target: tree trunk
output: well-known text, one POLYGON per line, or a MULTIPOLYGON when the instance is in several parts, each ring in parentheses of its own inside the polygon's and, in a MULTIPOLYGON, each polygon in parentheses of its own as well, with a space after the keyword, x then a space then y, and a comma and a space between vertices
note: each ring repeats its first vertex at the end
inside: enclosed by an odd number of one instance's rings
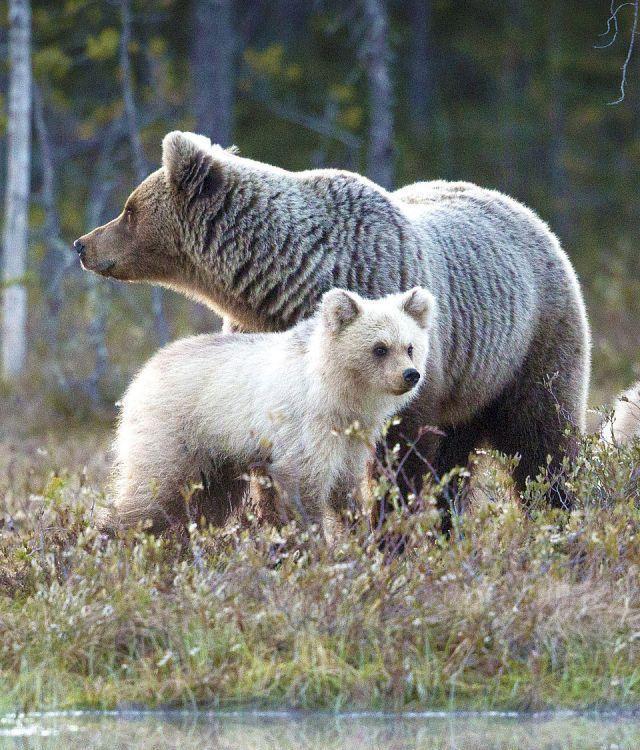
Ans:
POLYGON ((525 197, 526 184, 523 179, 525 171, 528 172, 537 165, 537 161, 532 157, 530 140, 523 128, 522 100, 527 95, 531 82, 532 69, 531 54, 527 48, 529 43, 528 8, 519 0, 507 0, 505 17, 507 49, 503 57, 500 81, 500 100, 497 107, 500 119, 499 123, 502 149, 502 177, 500 186, 504 191, 517 197, 525 197))
MULTIPOLYGON (((120 64, 122 80, 122 92, 126 125, 133 157, 136 180, 140 182, 145 179, 149 171, 145 158, 139 131, 137 113, 134 94, 133 79, 129 54, 129 45, 131 41, 131 13, 130 0, 121 0, 121 19, 122 25, 120 49, 120 64)), ((169 339, 169 329, 164 311, 162 289, 156 286, 152 286, 152 306, 154 322, 158 341, 161 346, 167 343, 169 339)))
MULTIPOLYGON (((226 147, 233 144, 233 108, 235 93, 236 65, 235 60, 236 40, 234 26, 233 0, 194 0, 192 17, 193 41, 191 52, 192 90, 192 105, 195 116, 195 131, 209 136, 212 141, 226 147)), ((196 330, 207 330, 211 328, 210 314, 204 306, 194 302, 191 313, 192 322, 196 330)), ((254 1, 251 9, 247 14, 247 20, 259 21, 264 9, 258 7, 254 1)))
POLYGON ((41 200, 45 215, 43 231, 45 249, 44 256, 40 265, 40 282, 45 294, 46 315, 45 326, 50 352, 57 353, 59 333, 59 315, 63 304, 62 293, 62 280, 64 272, 75 259, 69 249, 62 241, 60 235, 60 222, 56 202, 55 178, 56 168, 53 149, 45 117, 42 93, 38 85, 33 85, 33 96, 34 124, 38 142, 41 166, 41 200))
POLYGON ((411 0, 409 7, 411 26, 411 33, 409 55, 409 86, 408 97, 410 110, 408 114, 414 130, 418 131, 425 130, 429 125, 433 102, 434 77, 431 32, 431 23, 432 5, 431 0, 411 0))
POLYGON ((390 51, 388 41, 388 20, 384 0, 361 0, 364 25, 364 34, 360 52, 360 56, 365 69, 368 83, 369 113, 369 140, 367 162, 367 175, 375 182, 386 188, 393 187, 394 158, 393 149, 393 96, 390 72, 390 51))
POLYGON ((197 131, 210 137, 212 141, 226 147, 232 144, 233 120, 233 104, 235 89, 235 68, 234 59, 235 43, 233 25, 233 0, 195 0, 193 19, 194 42, 192 51, 193 91, 193 104, 196 117, 196 127, 197 131))
POLYGON ((566 148, 566 83, 562 68, 562 52, 561 35, 563 27, 563 3, 557 1, 553 3, 549 17, 548 45, 549 49, 551 98, 549 113, 549 139, 548 152, 549 169, 553 193, 554 229, 564 243, 568 240, 571 231, 570 218, 573 214, 570 203, 572 194, 565 162, 566 148))
POLYGON ((278 0, 273 3, 274 25, 277 34, 288 50, 300 44, 305 38, 306 29, 309 13, 311 9, 308 0, 278 0))
MULTIPOLYGON (((87 332, 91 351, 95 353, 94 369, 86 382, 82 384, 94 407, 99 408, 102 403, 100 387, 103 378, 108 371, 109 359, 106 341, 106 313, 108 306, 109 286, 102 283, 96 274, 90 273, 85 276, 88 289, 87 298, 89 317, 89 323, 87 332)), ((111 169, 113 151, 122 133, 121 121, 113 121, 104 133, 99 156, 97 161, 87 205, 86 222, 88 226, 98 226, 103 222, 105 210, 113 184, 111 169)))
POLYGON ((8 103, 8 147, 7 180, 5 200, 4 255, 4 279, 2 341, 2 367, 4 378, 15 378, 24 371, 27 343, 27 290, 23 282, 27 264, 28 240, 28 221, 30 189, 31 131, 31 13, 29 0, 9 0, 9 57, 10 73, 8 103))

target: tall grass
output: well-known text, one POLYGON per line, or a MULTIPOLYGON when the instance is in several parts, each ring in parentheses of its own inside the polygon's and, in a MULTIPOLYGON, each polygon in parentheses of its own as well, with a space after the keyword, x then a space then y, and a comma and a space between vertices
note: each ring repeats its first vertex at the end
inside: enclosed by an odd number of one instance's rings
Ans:
POLYGON ((637 482, 640 469, 640 443, 626 449, 605 447, 592 438, 584 440, 577 466, 567 478, 579 500, 573 513, 548 510, 541 501, 546 482, 532 482, 527 492, 531 516, 520 511, 499 455, 485 459, 476 479, 468 511, 457 519, 450 540, 440 534, 434 487, 417 512, 396 511, 388 520, 390 532, 405 535, 405 554, 386 557, 366 518, 356 516, 332 546, 312 531, 291 524, 279 531, 241 522, 221 530, 192 527, 157 538, 139 530, 113 540, 101 536, 91 525, 92 509, 105 501, 100 471, 61 471, 63 456, 34 452, 13 456, 14 467, 7 477, 0 533, 0 709, 133 706, 283 706, 332 709, 501 708, 537 709, 554 706, 577 708, 640 704, 640 507, 637 482))

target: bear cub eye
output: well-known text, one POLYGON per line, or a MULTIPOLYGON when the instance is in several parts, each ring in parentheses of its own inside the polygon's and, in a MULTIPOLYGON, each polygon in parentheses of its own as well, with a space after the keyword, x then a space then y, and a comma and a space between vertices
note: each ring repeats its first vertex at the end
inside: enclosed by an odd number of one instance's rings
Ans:
POLYGON ((412 357, 414 349, 413 345, 411 343, 408 347, 407 352, 409 357, 412 357))
POLYGON ((379 344, 374 347, 373 352, 375 356, 380 358, 385 356, 387 355, 389 350, 388 347, 382 344, 379 344))

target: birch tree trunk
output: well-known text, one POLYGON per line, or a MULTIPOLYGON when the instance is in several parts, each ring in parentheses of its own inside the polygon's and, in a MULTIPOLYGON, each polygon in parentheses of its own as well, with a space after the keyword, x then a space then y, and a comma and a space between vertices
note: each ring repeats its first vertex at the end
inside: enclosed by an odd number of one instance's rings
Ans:
POLYGON ((30 189, 31 135, 31 13, 29 0, 9 0, 9 63, 10 67, 8 105, 7 181, 5 199, 4 251, 4 283, 2 329, 2 369, 4 377, 10 379, 19 376, 24 370, 26 356, 27 290, 23 282, 27 264, 28 238, 28 220, 30 189))
POLYGON ((368 83, 369 115, 369 138, 367 162, 367 175, 375 182, 389 189, 393 186, 394 159, 393 154, 393 95, 390 71, 390 50, 388 40, 388 19, 384 0, 361 0, 364 25, 364 33, 360 51, 360 56, 365 69, 368 83))
MULTIPOLYGON (((121 20, 122 24, 120 50, 120 63, 125 120, 134 163, 134 171, 138 182, 144 180, 149 171, 146 163, 138 126, 137 112, 134 94, 133 79, 129 54, 129 45, 131 41, 131 11, 130 0, 121 0, 121 20)), ((161 346, 167 343, 169 339, 169 331, 164 310, 162 288, 153 285, 151 293, 153 317, 158 342, 161 346)))
POLYGON ((194 4, 193 26, 194 30, 194 41, 192 53, 193 89, 193 101, 196 118, 196 130, 210 137, 212 141, 226 147, 232 144, 233 120, 233 105, 235 86, 233 7, 232 0, 196 0, 194 4))

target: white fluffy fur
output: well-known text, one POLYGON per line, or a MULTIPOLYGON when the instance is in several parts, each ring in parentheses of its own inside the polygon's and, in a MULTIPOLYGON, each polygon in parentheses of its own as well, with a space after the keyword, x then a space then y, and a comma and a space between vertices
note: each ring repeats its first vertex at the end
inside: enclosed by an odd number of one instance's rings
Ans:
POLYGON ((424 374, 433 304, 432 294, 420 288, 372 301, 341 290, 328 291, 318 315, 286 332, 250 335, 206 335, 180 340, 159 351, 143 368, 125 394, 116 441, 116 497, 110 524, 129 526, 149 517, 156 527, 180 511, 182 492, 204 475, 208 478, 205 516, 222 523, 238 500, 230 495, 229 466, 235 472, 231 484, 258 460, 267 459, 268 471, 278 487, 289 499, 299 499, 307 519, 320 523, 336 493, 357 486, 364 476, 372 442, 379 436, 386 419, 408 404, 418 388, 408 391, 402 372, 411 367, 424 374), (344 432, 356 420, 370 441, 344 432), (389 354, 381 358, 373 352, 381 343, 389 347, 389 354), (346 321, 341 317, 346 304, 358 311, 346 321))
POLYGON ((631 442, 634 437, 640 437, 640 381, 627 391, 620 395, 616 401, 612 420, 605 422, 602 428, 602 436, 606 441, 621 444, 631 442))

